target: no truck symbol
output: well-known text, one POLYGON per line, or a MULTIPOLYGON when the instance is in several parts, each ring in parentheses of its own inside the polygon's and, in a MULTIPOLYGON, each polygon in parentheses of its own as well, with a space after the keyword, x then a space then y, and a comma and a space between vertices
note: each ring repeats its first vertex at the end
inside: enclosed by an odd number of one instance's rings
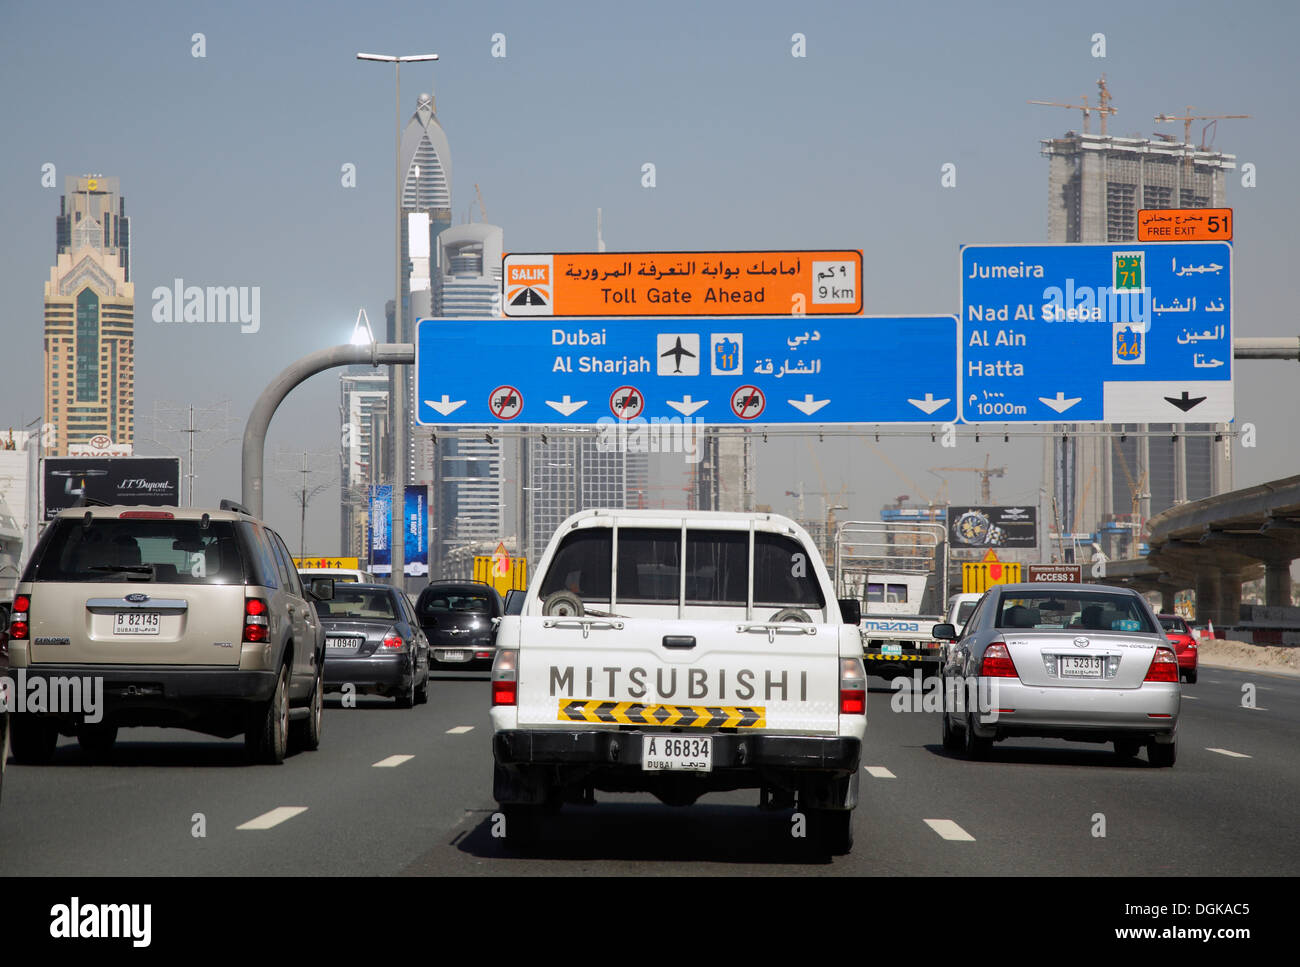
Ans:
POLYGON ((730 403, 734 414, 742 420, 752 420, 760 416, 765 407, 765 397, 762 391, 753 385, 747 385, 739 388, 732 394, 730 403))
POLYGON ((610 404, 611 410, 615 417, 624 420, 630 420, 640 416, 645 406, 645 399, 639 390, 630 386, 621 386, 614 391, 610 398, 610 404))
POLYGON ((494 389, 489 397, 489 408, 495 417, 502 420, 511 420, 518 416, 522 410, 523 404, 522 395, 514 386, 504 385, 494 389))

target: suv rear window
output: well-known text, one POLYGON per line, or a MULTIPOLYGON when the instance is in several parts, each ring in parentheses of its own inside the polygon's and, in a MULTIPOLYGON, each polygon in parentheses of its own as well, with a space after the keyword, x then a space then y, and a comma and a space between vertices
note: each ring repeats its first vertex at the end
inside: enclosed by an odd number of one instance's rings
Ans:
POLYGON ((98 517, 87 527, 81 519, 61 518, 53 523, 48 541, 42 541, 40 559, 28 568, 27 580, 49 582, 145 582, 210 585, 243 584, 246 576, 240 548, 232 521, 210 521, 205 529, 198 520, 128 519, 98 517))
POLYGON ((441 590, 434 592, 427 592, 420 598, 418 608, 420 614, 439 614, 456 613, 489 614, 492 606, 486 594, 455 590, 441 590))

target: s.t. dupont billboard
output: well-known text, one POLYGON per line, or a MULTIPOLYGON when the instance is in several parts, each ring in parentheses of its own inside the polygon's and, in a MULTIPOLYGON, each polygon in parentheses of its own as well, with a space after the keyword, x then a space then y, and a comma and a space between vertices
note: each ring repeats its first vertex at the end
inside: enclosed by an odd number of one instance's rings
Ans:
POLYGON ((42 479, 43 495, 43 519, 49 521, 60 511, 75 506, 84 497, 116 505, 178 506, 181 474, 180 457, 68 457, 44 459, 42 479))

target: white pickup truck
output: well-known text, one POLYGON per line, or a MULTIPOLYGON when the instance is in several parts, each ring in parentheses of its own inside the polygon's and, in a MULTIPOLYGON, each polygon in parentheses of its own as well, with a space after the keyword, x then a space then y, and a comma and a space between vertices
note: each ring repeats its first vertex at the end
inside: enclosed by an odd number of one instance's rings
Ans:
POLYGON ((594 792, 649 792, 667 804, 689 805, 708 792, 757 789, 760 807, 787 808, 798 800, 808 840, 835 854, 850 851, 865 720, 866 683, 854 601, 846 618, 815 544, 801 527, 779 515, 680 511, 589 510, 568 518, 552 538, 517 614, 506 614, 499 627, 492 681, 494 796, 503 809, 508 844, 525 845, 541 833, 540 820, 566 801, 594 802, 594 792))

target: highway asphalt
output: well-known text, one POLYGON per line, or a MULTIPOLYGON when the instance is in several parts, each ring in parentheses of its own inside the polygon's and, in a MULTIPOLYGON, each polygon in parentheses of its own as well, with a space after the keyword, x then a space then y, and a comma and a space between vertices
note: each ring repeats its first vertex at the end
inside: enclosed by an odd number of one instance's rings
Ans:
POLYGON ((487 681, 435 680, 429 705, 399 711, 390 700, 362 697, 355 709, 328 702, 321 749, 293 754, 282 766, 248 766, 240 739, 219 740, 175 730, 124 729, 109 764, 88 765, 73 739, 63 739, 51 766, 9 765, 0 810, 0 873, 7 875, 312 875, 784 875, 1270 876, 1300 873, 1300 826, 1294 819, 1300 788, 1300 679, 1206 667, 1197 685, 1185 685, 1177 765, 1170 769, 1150 768, 1144 757, 1121 762, 1107 746, 1027 739, 998 743, 988 761, 972 762, 942 752, 938 713, 892 711, 890 686, 873 677, 854 852, 838 858, 819 853, 793 834, 798 824, 790 811, 759 812, 756 792, 708 796, 693 808, 667 807, 647 796, 605 795, 593 806, 568 806, 550 822, 543 844, 520 853, 494 833, 487 681), (1243 685, 1254 686, 1254 708, 1243 706, 1243 685))

